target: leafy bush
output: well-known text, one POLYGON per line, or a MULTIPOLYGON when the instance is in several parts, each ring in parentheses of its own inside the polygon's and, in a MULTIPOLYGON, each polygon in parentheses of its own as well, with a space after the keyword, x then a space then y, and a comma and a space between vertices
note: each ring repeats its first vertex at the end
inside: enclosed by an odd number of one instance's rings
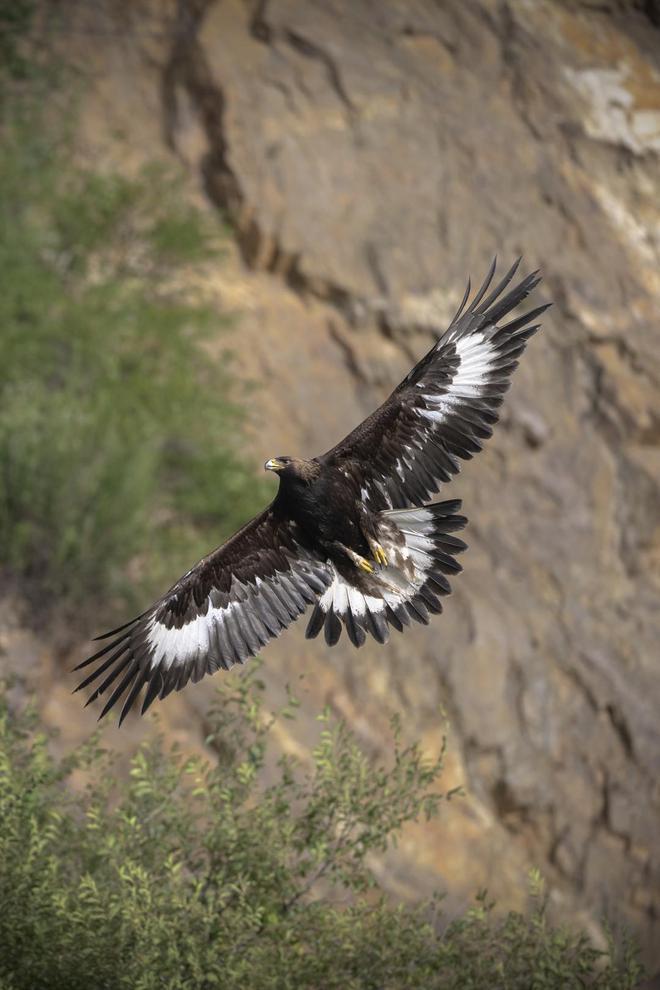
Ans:
POLYGON ((253 672, 232 689, 228 681, 210 718, 209 741, 219 755, 216 763, 183 758, 156 745, 138 751, 127 784, 116 784, 108 758, 94 743, 75 757, 59 760, 50 755, 48 741, 25 716, 11 719, 3 706, 0 719, 0 985, 17 990, 201 988, 303 990, 307 988, 436 988, 446 990, 598 988, 620 990, 633 987, 640 974, 632 952, 598 954, 582 935, 551 928, 541 905, 527 918, 515 913, 496 921, 485 901, 439 934, 436 904, 416 908, 391 905, 378 889, 369 870, 369 854, 384 849, 406 821, 436 813, 441 799, 437 787, 442 761, 427 762, 417 747, 402 748, 395 727, 392 765, 373 766, 344 727, 324 720, 311 767, 303 768, 282 757, 269 787, 261 783, 264 764, 273 767, 270 739, 273 721, 264 716, 253 672), (76 795, 64 785, 74 769, 85 766, 90 784, 76 795))
POLYGON ((0 79, 5 75, 15 79, 23 78, 29 71, 29 62, 23 50, 25 40, 30 30, 34 15, 34 0, 0 0, 0 79))
POLYGON ((152 167, 134 179, 98 174, 76 166, 67 151, 64 123, 58 132, 24 101, 6 105, 0 142, 0 267, 3 272, 0 315, 0 553, 5 568, 25 581, 45 601, 113 594, 128 563, 148 554, 147 575, 151 588, 177 575, 263 504, 265 488, 245 466, 239 454, 240 422, 226 354, 213 357, 203 339, 222 322, 215 312, 188 297, 181 287, 189 266, 219 255, 221 229, 186 203, 175 177, 152 167))

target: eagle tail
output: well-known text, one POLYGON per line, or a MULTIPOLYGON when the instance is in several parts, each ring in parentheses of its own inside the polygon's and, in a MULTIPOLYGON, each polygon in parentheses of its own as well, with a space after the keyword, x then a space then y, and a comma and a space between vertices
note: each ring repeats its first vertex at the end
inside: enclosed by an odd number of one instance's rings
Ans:
POLYGON ((388 559, 388 564, 367 577, 363 572, 356 573, 354 582, 337 572, 332 583, 317 601, 306 631, 307 638, 315 638, 323 628, 327 645, 336 645, 344 626, 352 643, 359 648, 370 633, 380 644, 389 640, 389 626, 401 631, 413 620, 427 625, 430 613, 436 614, 442 611, 441 598, 451 592, 448 576, 459 573, 462 568, 454 557, 466 548, 466 543, 452 534, 466 526, 467 519, 458 513, 462 503, 458 500, 450 500, 411 509, 383 511, 379 514, 378 537, 388 559))

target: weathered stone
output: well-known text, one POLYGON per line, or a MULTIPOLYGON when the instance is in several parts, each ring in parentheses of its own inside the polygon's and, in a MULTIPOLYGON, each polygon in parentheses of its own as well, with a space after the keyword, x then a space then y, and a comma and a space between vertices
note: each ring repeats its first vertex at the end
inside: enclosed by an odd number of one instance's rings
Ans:
MULTIPOLYGON (((160 128, 234 225, 238 251, 216 276, 218 299, 243 313, 234 344, 242 371, 261 384, 253 444, 256 462, 285 449, 307 455, 325 450, 384 398, 452 314, 468 271, 479 278, 495 251, 504 261, 524 252, 526 268, 541 266, 546 279, 538 297, 556 302, 520 366, 496 436, 450 489, 464 498, 470 548, 443 617, 383 648, 309 647, 299 629, 268 649, 265 673, 273 700, 304 671, 302 717, 281 745, 304 755, 315 736, 314 710, 328 701, 375 751, 384 748, 389 711, 401 710, 410 736, 437 740, 443 708, 451 720, 452 779, 464 782, 469 798, 450 805, 440 822, 408 833, 396 856, 375 865, 392 889, 409 897, 446 883, 458 903, 484 884, 505 904, 521 905, 528 866, 541 866, 562 914, 626 917, 645 940, 649 960, 659 963, 657 920, 660 879, 660 707, 658 594, 660 582, 660 330, 660 41, 651 4, 580 4, 522 0, 433 3, 429 0, 267 0, 250 8, 240 0, 200 4, 187 29, 150 46, 148 62, 134 38, 101 42, 81 132, 81 153, 105 153, 113 126, 122 129, 135 161, 167 152, 158 144, 160 128)), ((170 703, 203 713, 212 685, 202 683, 170 703)), ((137 4, 147 22, 155 9, 137 4)))

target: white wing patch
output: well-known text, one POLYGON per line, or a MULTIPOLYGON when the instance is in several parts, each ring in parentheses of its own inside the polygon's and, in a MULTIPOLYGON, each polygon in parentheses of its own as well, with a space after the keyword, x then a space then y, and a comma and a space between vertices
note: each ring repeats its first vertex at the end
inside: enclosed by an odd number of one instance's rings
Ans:
POLYGON ((223 622, 226 615, 233 607, 230 603, 226 609, 208 607, 206 614, 201 614, 191 621, 185 623, 179 628, 169 628, 159 622, 153 617, 149 623, 148 644, 152 651, 150 663, 151 669, 161 666, 167 671, 175 660, 179 663, 187 662, 201 653, 205 654, 211 652, 211 642, 215 629, 215 624, 223 622))
POLYGON ((493 368, 497 360, 497 351, 489 336, 482 332, 478 332, 467 337, 459 338, 454 343, 460 362, 456 372, 447 392, 441 395, 422 393, 430 409, 419 410, 419 415, 432 421, 439 422, 446 421, 448 415, 455 409, 457 400, 479 397, 483 386, 487 383, 486 376, 493 368))
POLYGON ((430 408, 418 410, 418 415, 437 424, 446 422, 461 400, 479 397, 483 386, 487 383, 486 376, 492 369, 497 360, 497 352, 490 339, 485 333, 479 332, 455 341, 455 347, 460 359, 459 365, 447 392, 442 395, 423 393, 423 397, 430 408))
POLYGON ((331 608, 340 615, 344 615, 348 606, 355 616, 364 616, 367 610, 374 611, 379 611, 384 609, 385 602, 382 598, 366 595, 345 581, 336 570, 333 582, 320 598, 318 603, 325 613, 331 608))
POLYGON ((230 667, 241 658, 241 643, 255 652, 273 636, 278 635, 297 615, 301 614, 313 597, 310 590, 301 595, 301 586, 287 573, 277 572, 268 583, 257 576, 255 584, 243 584, 234 579, 232 586, 233 599, 223 607, 214 607, 207 598, 206 610, 179 627, 168 628, 153 616, 147 626, 147 645, 151 652, 149 666, 152 671, 159 667, 166 673, 173 665, 180 666, 206 656, 218 656, 222 664, 230 667), (235 642, 237 631, 239 640, 237 652, 235 642), (259 599, 260 608, 255 607, 259 599))

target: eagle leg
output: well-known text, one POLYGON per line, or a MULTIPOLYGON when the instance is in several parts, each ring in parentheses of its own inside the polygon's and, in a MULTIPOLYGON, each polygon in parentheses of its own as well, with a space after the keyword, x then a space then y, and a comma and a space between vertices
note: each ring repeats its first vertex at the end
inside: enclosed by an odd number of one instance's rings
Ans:
POLYGON ((375 572, 374 566, 365 558, 351 549, 336 541, 335 546, 347 555, 356 566, 367 573, 371 574, 375 572))
POLYGON ((376 563, 382 566, 387 566, 388 562, 387 556, 381 544, 376 538, 377 531, 374 518, 371 513, 365 510, 365 506, 359 506, 362 510, 360 518, 360 527, 365 538, 369 546, 372 556, 376 563))

